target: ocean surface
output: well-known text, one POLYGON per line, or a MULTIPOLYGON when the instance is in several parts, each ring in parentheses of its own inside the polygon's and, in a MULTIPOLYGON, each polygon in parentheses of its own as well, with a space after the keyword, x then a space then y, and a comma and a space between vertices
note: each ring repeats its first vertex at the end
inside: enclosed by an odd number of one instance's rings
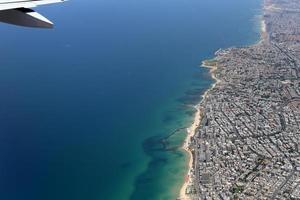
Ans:
POLYGON ((187 156, 180 148, 186 135, 185 129, 191 124, 194 112, 193 106, 199 102, 202 93, 213 83, 206 69, 198 67, 202 60, 213 57, 214 52, 220 48, 245 45, 256 42, 259 38, 259 28, 260 0, 90 0, 71 0, 66 3, 41 7, 36 10, 55 21, 55 28, 51 30, 32 29, 0 24, 1 39, 0 54, 0 200, 102 200, 153 199, 174 200, 178 194, 187 169, 187 156))

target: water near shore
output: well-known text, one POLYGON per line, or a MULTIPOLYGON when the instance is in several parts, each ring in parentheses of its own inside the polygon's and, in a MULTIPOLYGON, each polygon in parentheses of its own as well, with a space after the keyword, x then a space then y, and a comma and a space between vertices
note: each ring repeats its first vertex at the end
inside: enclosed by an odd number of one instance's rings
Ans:
POLYGON ((193 106, 200 101, 200 96, 213 82, 206 68, 198 68, 202 60, 212 57, 216 49, 250 44, 259 39, 259 21, 254 17, 260 13, 260 0, 243 1, 237 0, 193 0, 189 1, 171 0, 162 1, 134 0, 116 1, 92 0, 90 1, 69 1, 63 5, 48 6, 38 10, 56 22, 56 28, 52 30, 27 29, 1 24, 0 26, 2 37, 0 67, 0 131, 0 199, 5 200, 25 199, 36 200, 56 200, 149 199, 175 199, 179 193, 187 168, 187 156, 180 148, 186 136, 186 127, 190 126, 194 116, 193 106))

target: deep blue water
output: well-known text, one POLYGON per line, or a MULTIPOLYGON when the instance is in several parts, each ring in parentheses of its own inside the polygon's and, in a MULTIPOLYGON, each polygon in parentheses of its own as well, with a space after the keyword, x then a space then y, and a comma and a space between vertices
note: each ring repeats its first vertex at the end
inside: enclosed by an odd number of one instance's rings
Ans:
POLYGON ((67 200, 150 199, 174 199, 183 179, 186 159, 178 148, 184 137, 183 133, 174 139, 175 150, 167 151, 152 148, 157 144, 155 139, 168 135, 175 129, 186 126, 192 116, 186 104, 193 104, 200 100, 199 96, 212 82, 206 69, 198 67, 202 60, 212 56, 215 51, 220 48, 250 44, 258 39, 258 27, 255 15, 260 13, 260 0, 151 0, 91 0, 87 1, 71 0, 63 4, 42 7, 37 10, 55 22, 56 27, 52 30, 28 29, 0 23, 1 41, 0 56, 0 200, 67 200))

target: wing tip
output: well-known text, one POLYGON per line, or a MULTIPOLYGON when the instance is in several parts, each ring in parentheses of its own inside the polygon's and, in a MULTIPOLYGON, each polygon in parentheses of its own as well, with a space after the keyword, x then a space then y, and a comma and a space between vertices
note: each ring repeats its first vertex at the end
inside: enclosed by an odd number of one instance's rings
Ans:
POLYGON ((0 14, 0 21, 2 22, 20 26, 30 27, 37 28, 53 28, 54 26, 52 22, 40 14, 30 9, 26 8, 19 8, 21 9, 16 9, 1 11, 0 14))

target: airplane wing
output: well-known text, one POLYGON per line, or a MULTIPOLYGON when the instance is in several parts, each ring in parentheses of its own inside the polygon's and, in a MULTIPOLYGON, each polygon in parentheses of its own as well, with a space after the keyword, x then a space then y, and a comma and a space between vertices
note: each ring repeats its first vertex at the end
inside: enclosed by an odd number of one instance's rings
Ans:
POLYGON ((53 23, 49 20, 43 16, 31 9, 32 8, 42 5, 50 4, 55 3, 59 3, 64 1, 66 0, 0 0, 0 22, 10 23, 11 24, 30 27, 47 28, 51 28, 53 27, 53 23))

